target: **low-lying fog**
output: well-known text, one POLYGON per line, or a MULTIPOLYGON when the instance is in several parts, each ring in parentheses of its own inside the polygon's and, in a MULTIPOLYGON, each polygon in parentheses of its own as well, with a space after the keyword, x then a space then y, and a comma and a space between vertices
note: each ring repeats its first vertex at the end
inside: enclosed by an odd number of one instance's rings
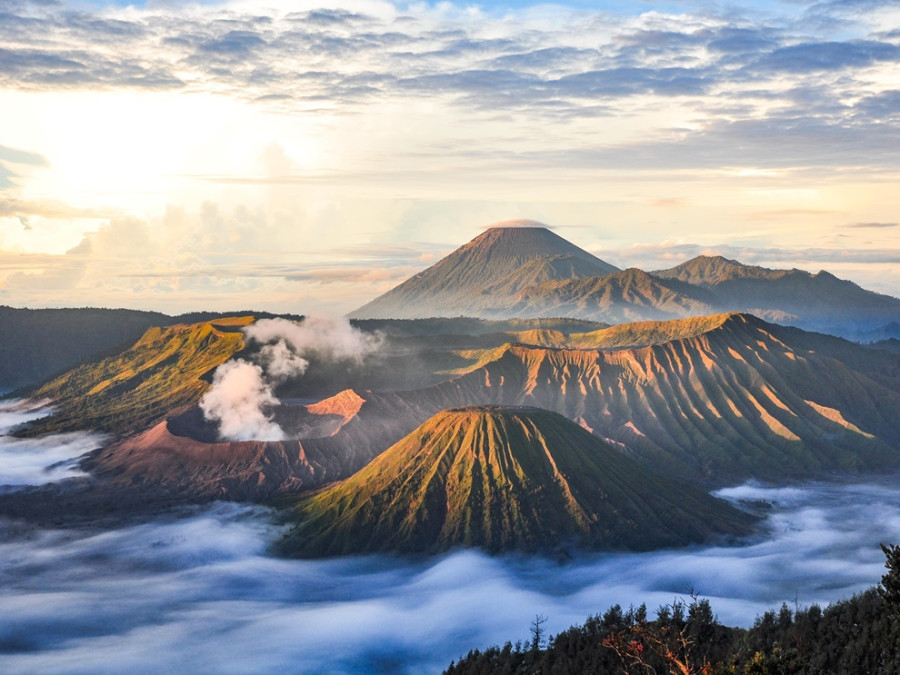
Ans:
POLYGON ((44 404, 16 400, 0 402, 0 490, 9 489, 7 486, 38 485, 84 474, 77 467, 77 458, 101 445, 103 441, 102 436, 78 432, 57 435, 50 438, 30 439, 19 439, 5 435, 20 425, 48 414, 49 410, 44 404))
MULTIPOLYGON (((34 531, 14 523, 0 523, 0 673, 210 672, 233 673, 282 671, 294 673, 437 672, 473 647, 528 638, 528 625, 537 612, 548 617, 549 632, 557 632, 615 604, 647 603, 651 611, 692 589, 710 600, 718 617, 729 624, 750 625, 757 614, 782 603, 825 604, 876 584, 884 570, 878 542, 900 542, 900 491, 895 480, 864 484, 808 484, 787 488, 744 485, 719 492, 729 499, 769 500, 773 505, 766 537, 741 548, 710 547, 642 554, 582 556, 565 566, 545 559, 513 556, 494 558, 469 550, 424 561, 372 556, 322 561, 281 560, 266 553, 279 534, 268 510, 258 507, 219 503, 166 519, 110 531, 34 531)), ((4 464, 19 442, 0 436, 0 461, 4 464)))

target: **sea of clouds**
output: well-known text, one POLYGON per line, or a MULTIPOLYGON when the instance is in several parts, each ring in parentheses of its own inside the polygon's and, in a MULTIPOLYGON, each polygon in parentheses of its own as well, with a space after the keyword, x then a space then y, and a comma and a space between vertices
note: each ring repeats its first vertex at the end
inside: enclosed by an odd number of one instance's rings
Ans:
MULTIPOLYGON (((878 582, 884 570, 878 542, 900 542, 900 491, 895 478, 863 483, 811 483, 779 488, 750 483, 717 492, 726 499, 769 502, 771 514, 763 534, 741 547, 700 547, 650 553, 581 555, 566 563, 518 555, 491 557, 472 550, 419 559, 369 556, 324 560, 284 560, 269 553, 283 531, 269 509, 221 502, 115 530, 38 530, 0 519, 0 673, 105 673, 138 672, 247 673, 437 673, 471 648, 528 638, 528 624, 537 613, 548 616, 548 631, 557 632, 615 604, 647 603, 651 611, 694 589, 726 623, 749 626, 757 615, 784 602, 805 606, 845 598, 878 582)), ((25 446, 18 440, 0 435, 2 481, 48 478, 42 468, 92 445, 88 436, 75 443, 68 435, 25 446), (6 468, 9 457, 29 456, 30 473, 6 468)), ((20 423, 27 411, 0 410, 0 424, 20 423)))

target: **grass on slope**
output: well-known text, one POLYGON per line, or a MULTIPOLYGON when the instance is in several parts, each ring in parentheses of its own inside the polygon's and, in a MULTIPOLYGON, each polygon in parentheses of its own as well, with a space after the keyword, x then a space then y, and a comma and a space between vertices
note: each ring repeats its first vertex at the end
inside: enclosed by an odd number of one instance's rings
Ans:
POLYGON ((452 409, 439 413, 346 481, 298 504, 296 515, 300 523, 284 543, 284 550, 291 555, 318 556, 382 551, 435 552, 458 546, 478 546, 494 552, 510 550, 555 550, 572 544, 589 548, 638 550, 699 542, 717 534, 746 535, 754 519, 699 490, 657 474, 626 457, 560 414, 534 408, 499 408, 489 406, 452 409))
POLYGON ((721 326, 733 313, 718 314, 666 321, 650 321, 622 324, 595 331, 571 334, 568 341, 570 347, 592 349, 609 349, 646 347, 661 344, 675 340, 699 336, 721 326))
POLYGON ((45 384, 30 394, 36 398, 54 399, 56 411, 47 417, 36 421, 19 435, 27 436, 86 429, 118 434, 140 430, 165 417, 175 410, 186 408, 199 400, 209 385, 204 376, 245 347, 243 334, 235 329, 252 322, 253 317, 243 317, 193 324, 151 328, 131 347, 120 354, 82 365, 45 384))

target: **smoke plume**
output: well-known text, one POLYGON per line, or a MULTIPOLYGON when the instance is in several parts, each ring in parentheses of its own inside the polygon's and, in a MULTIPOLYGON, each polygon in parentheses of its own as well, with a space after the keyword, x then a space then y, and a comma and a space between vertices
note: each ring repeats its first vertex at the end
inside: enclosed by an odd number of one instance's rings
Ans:
POLYGON ((261 320, 243 329, 247 340, 261 345, 252 362, 242 359, 231 360, 220 366, 214 374, 212 387, 199 403, 205 418, 218 424, 220 437, 225 440, 284 440, 285 432, 272 418, 271 409, 281 403, 274 393, 275 386, 289 379, 302 376, 309 366, 309 357, 324 362, 350 361, 358 363, 381 346, 381 337, 365 333, 351 326, 347 319, 334 317, 307 317, 300 323, 278 318, 261 320))

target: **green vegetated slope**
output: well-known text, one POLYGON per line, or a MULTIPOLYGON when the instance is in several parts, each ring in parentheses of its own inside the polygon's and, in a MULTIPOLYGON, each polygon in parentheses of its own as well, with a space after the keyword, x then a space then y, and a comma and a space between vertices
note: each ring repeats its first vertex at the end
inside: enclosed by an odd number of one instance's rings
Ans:
POLYGON ((661 344, 675 340, 695 337, 721 326, 729 317, 730 313, 723 313, 675 320, 630 322, 585 332, 572 332, 567 337, 564 347, 605 350, 644 347, 661 344))
POLYGON ((493 227, 422 272, 409 279, 390 291, 351 313, 353 318, 374 318, 378 317, 407 318, 438 316, 509 316, 507 310, 518 292, 527 287, 549 280, 602 276, 619 270, 543 227, 493 227))
POLYGON ((118 310, 85 308, 75 309, 22 309, 0 306, 0 390, 7 388, 11 389, 31 385, 79 364, 82 360, 114 348, 130 344, 151 326, 169 323, 171 318, 163 314, 122 309, 118 310))
POLYGON ((178 410, 197 403, 210 384, 203 377, 245 347, 243 335, 237 328, 252 321, 254 317, 241 317, 193 324, 151 328, 132 346, 119 354, 82 365, 45 384, 30 394, 34 398, 48 398, 54 401, 55 412, 31 425, 21 434, 34 435, 78 429, 92 429, 113 433, 124 433, 137 431, 178 410))
POLYGON ((299 522, 282 546, 287 553, 298 556, 324 556, 383 551, 438 552, 457 546, 481 547, 494 552, 510 550, 552 550, 567 544, 583 548, 642 550, 700 542, 714 535, 748 534, 755 519, 691 486, 655 474, 557 413, 532 408, 469 407, 446 410, 436 415, 347 480, 301 503, 294 513, 299 522))

